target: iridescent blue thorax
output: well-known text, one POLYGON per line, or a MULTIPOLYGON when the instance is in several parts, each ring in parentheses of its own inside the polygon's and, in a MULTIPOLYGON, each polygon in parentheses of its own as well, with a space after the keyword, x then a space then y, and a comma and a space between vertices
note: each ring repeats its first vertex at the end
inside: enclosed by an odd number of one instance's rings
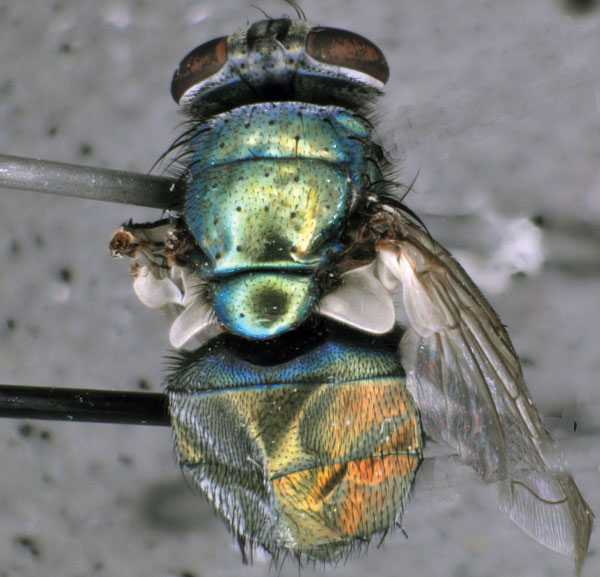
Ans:
POLYGON ((339 249, 346 223, 362 187, 381 178, 375 165, 368 160, 372 147, 368 122, 344 108, 292 102, 274 102, 247 105, 220 114, 200 125, 190 140, 190 182, 185 202, 186 221, 199 246, 198 268, 210 281, 215 311, 221 322, 236 333, 254 338, 267 338, 300 325, 311 311, 320 295, 316 276, 339 249))

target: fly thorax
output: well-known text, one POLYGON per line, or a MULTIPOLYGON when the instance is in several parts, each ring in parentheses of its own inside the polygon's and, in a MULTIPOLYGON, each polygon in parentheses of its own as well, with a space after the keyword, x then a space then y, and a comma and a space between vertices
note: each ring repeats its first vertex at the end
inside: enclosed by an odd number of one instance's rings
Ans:
POLYGON ((367 163, 370 127, 365 120, 342 108, 290 102, 277 102, 243 106, 219 115, 200 127, 190 141, 190 150, 198 151, 190 161, 190 182, 185 203, 185 217, 203 255, 198 269, 210 281, 215 312, 221 322, 232 332, 253 338, 268 338, 296 327, 304 321, 314 308, 320 296, 315 277, 319 271, 341 247, 341 238, 359 190, 371 168, 367 163))

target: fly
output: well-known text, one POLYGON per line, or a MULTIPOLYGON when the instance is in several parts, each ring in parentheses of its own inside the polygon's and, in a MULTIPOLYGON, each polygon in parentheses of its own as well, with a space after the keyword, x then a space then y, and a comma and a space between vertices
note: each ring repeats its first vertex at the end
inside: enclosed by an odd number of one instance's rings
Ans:
POLYGON ((373 139, 375 127, 368 114, 390 75, 385 57, 375 45, 354 33, 283 18, 262 20, 237 33, 202 44, 183 59, 172 80, 172 94, 189 119, 189 128, 167 153, 181 165, 177 196, 162 205, 172 210, 166 218, 155 223, 123 225, 110 241, 112 255, 130 257, 135 293, 147 307, 163 309, 171 321, 170 342, 179 353, 167 381, 170 420, 173 427, 178 460, 234 534, 246 559, 257 546, 274 555, 335 562, 398 527, 428 441, 448 445, 483 481, 500 487, 499 508, 524 531, 548 548, 574 557, 577 574, 586 554, 594 516, 568 472, 556 458, 554 442, 543 427, 524 382, 518 358, 499 319, 458 263, 420 226, 394 194, 385 155, 373 139))
POLYGON ((593 515, 571 478, 554 457, 554 443, 543 426, 523 380, 519 360, 497 316, 458 263, 415 220, 392 192, 385 157, 373 140, 374 127, 367 114, 390 75, 384 55, 374 44, 354 33, 285 19, 260 21, 235 34, 203 44, 186 56, 173 76, 172 94, 190 121, 190 127, 169 151, 183 167, 184 198, 176 216, 152 225, 125 225, 110 242, 113 255, 133 257, 134 291, 147 306, 164 309, 172 320, 170 343, 183 352, 166 381, 178 460, 237 538, 245 556, 256 545, 275 555, 335 561, 398 526, 428 439, 449 445, 486 482, 500 486, 499 508, 530 536, 553 550, 574 556, 577 572, 587 549, 593 515), (409 318, 407 328, 397 324, 397 317, 409 318), (401 304, 396 307, 391 295, 401 294, 401 304))

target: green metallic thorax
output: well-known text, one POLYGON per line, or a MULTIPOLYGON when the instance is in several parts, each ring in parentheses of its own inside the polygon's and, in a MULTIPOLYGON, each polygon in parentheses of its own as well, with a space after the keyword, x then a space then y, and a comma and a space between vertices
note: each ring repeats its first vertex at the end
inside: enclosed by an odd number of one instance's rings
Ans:
POLYGON ((297 326, 303 322, 313 309, 320 295, 314 276, 340 248, 340 241, 358 190, 380 178, 378 171, 368 160, 372 145, 369 140, 371 128, 367 121, 343 108, 291 102, 275 102, 243 106, 219 115, 202 125, 190 142, 190 149, 198 151, 191 159, 190 170, 192 179, 186 197, 185 213, 188 225, 202 252, 198 260, 200 271, 211 283, 215 313, 223 324, 234 333, 253 338, 268 338, 297 326))

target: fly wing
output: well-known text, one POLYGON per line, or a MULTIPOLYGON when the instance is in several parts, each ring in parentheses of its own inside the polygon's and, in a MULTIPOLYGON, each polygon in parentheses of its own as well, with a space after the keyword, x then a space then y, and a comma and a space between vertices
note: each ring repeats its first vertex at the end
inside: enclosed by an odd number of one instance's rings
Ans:
POLYGON ((390 290, 398 280, 402 286, 403 305, 410 324, 400 345, 400 355, 407 374, 408 386, 420 410, 424 431, 429 437, 449 443, 485 482, 500 482, 499 507, 523 530, 542 544, 556 551, 574 556, 577 574, 586 554, 594 516, 560 459, 552 439, 544 428, 524 382, 519 360, 505 330, 495 313, 466 273, 447 251, 420 229, 408 222, 394 208, 384 207, 388 224, 392 221, 393 239, 383 233, 377 243, 379 280, 390 290))

